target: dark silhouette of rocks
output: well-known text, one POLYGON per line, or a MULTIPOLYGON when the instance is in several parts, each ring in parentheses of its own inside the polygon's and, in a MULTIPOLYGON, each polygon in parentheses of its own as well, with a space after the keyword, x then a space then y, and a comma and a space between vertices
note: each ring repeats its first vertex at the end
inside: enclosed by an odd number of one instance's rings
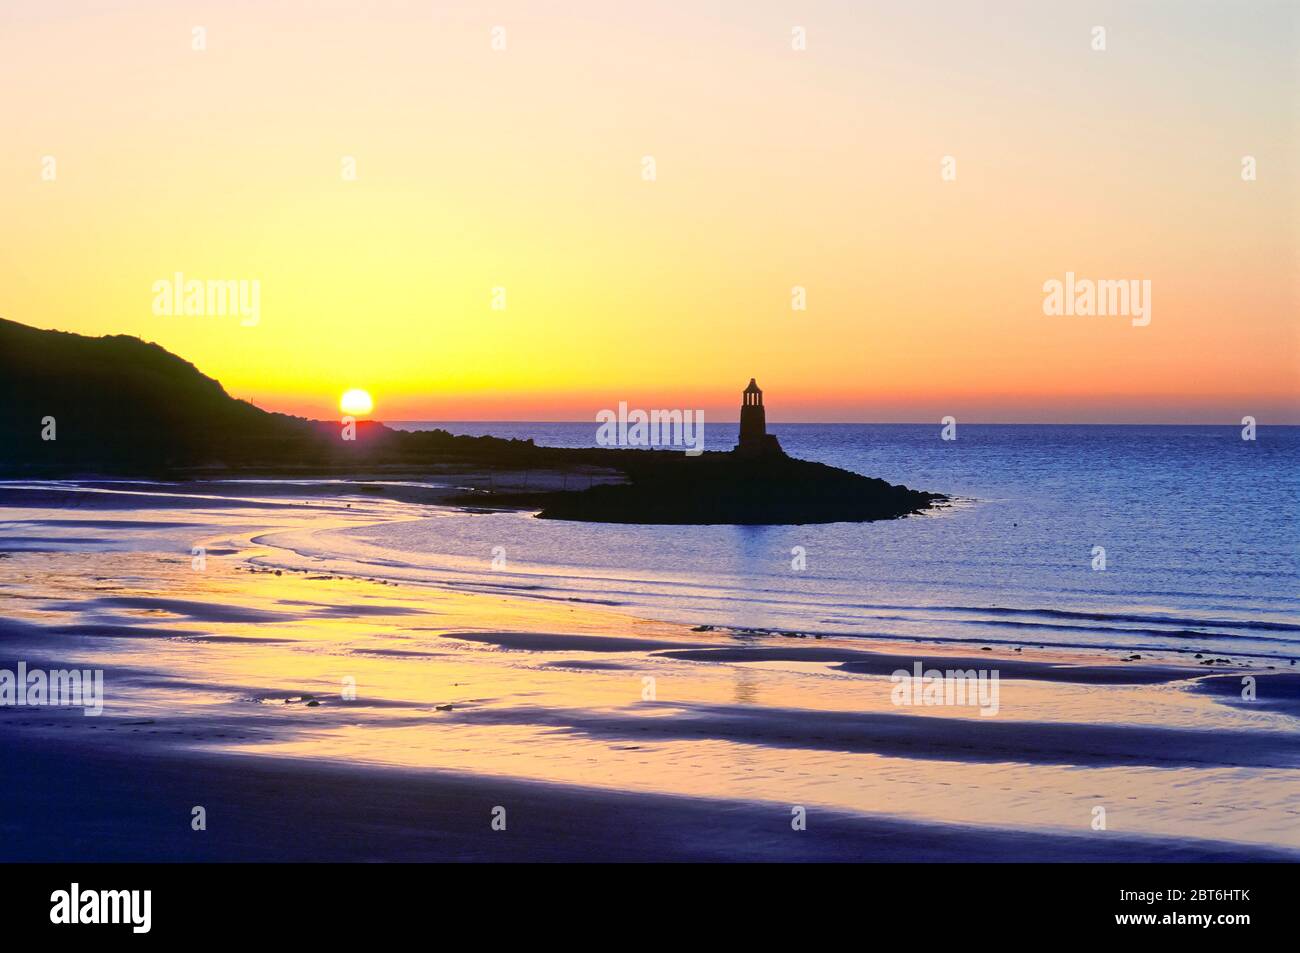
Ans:
POLYGON ((539 515, 543 518, 622 523, 686 524, 792 524, 891 519, 919 512, 946 498, 939 495, 921 492, 818 463, 799 460, 778 452, 751 456, 733 452, 708 452, 693 458, 661 451, 604 451, 628 455, 616 464, 628 477, 629 483, 597 486, 579 493, 557 494, 545 502, 539 515))
POLYGON ((734 451, 688 456, 677 450, 539 448, 530 440, 459 436, 440 430, 404 433, 371 421, 357 421, 354 440, 342 439, 343 424, 267 412, 227 394, 219 383, 157 345, 122 334, 97 338, 37 329, 0 318, 0 477, 53 478, 124 476, 176 479, 212 475, 339 476, 380 480, 470 468, 489 477, 495 472, 548 470, 584 475, 571 482, 588 488, 569 492, 499 493, 483 488, 457 501, 474 507, 535 507, 542 518, 629 523, 800 523, 889 519, 919 512, 946 498, 787 456, 766 429, 761 394, 742 407, 741 442, 734 451), (590 485, 593 471, 622 482, 590 485), (55 440, 42 439, 52 417, 55 440))
POLYGON ((767 434, 762 392, 752 377, 742 396, 738 445, 729 453, 711 452, 692 458, 673 453, 640 451, 621 458, 616 466, 630 478, 626 484, 596 486, 584 492, 559 495, 543 503, 542 518, 628 523, 686 524, 789 524, 890 519, 919 512, 944 498, 824 465, 795 459, 784 454, 775 435, 767 434))

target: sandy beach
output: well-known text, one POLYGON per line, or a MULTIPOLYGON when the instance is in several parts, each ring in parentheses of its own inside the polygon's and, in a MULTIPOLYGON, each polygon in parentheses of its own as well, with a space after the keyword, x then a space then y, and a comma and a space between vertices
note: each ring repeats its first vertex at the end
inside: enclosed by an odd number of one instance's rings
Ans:
POLYGON ((431 503, 324 492, 214 494, 11 488, 0 511, 0 667, 103 670, 103 714, 91 718, 75 707, 0 707, 2 757, 23 770, 4 772, 3 860, 219 860, 1144 860, 1299 860, 1297 675, 1246 659, 1205 668, 1179 657, 1018 645, 958 649, 936 632, 932 643, 659 622, 583 601, 468 591, 314 568, 272 542, 304 533, 427 517, 431 503), (898 705, 892 672, 921 668, 997 671, 999 696, 992 715, 972 705, 898 705), (1242 676, 1254 678, 1256 699, 1242 699, 1242 676), (192 829, 195 807, 204 808, 206 830, 192 829))

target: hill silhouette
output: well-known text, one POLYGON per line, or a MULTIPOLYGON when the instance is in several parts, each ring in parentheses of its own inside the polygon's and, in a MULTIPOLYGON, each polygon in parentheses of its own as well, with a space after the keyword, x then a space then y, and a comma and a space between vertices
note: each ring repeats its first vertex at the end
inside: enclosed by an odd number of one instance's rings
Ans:
POLYGON ((355 440, 343 440, 341 422, 311 420, 267 411, 228 395, 218 382, 160 346, 126 335, 95 337, 38 329, 0 318, 0 398, 7 412, 0 416, 0 473, 9 476, 183 476, 188 471, 234 470, 257 467, 331 472, 368 465, 397 466, 457 458, 492 460, 514 455, 524 464, 532 442, 454 436, 446 432, 403 433, 370 421, 358 421, 355 440), (54 440, 44 439, 51 417, 54 440))
POLYGON ((636 523, 796 523, 888 519, 919 512, 946 498, 779 454, 756 457, 713 451, 694 457, 667 450, 545 448, 528 441, 454 435, 442 430, 406 432, 368 421, 357 422, 354 440, 344 440, 341 422, 312 420, 265 411, 227 394, 221 384, 162 347, 125 335, 95 337, 38 329, 0 318, 0 478, 145 477, 173 479, 219 474, 310 475, 375 478, 424 476, 453 467, 474 467, 489 474, 499 470, 605 471, 619 481, 578 491, 504 494, 481 489, 467 493, 458 502, 482 506, 534 508, 544 518, 636 523))

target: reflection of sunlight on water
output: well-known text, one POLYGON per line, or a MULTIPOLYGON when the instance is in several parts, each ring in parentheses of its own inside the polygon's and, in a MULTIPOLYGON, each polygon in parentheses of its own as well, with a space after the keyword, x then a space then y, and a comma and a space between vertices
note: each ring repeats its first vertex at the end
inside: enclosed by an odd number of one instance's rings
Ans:
POLYGON ((739 704, 758 704, 758 693, 759 681, 758 677, 742 664, 735 667, 733 700, 739 704))
MULTIPOLYGON (((377 515, 283 511, 186 514, 192 524, 157 531, 172 542, 161 552, 25 553, 0 562, 7 618, 29 625, 99 624, 135 627, 134 638, 39 634, 26 647, 69 664, 106 667, 106 715, 95 728, 97 743, 202 745, 305 758, 436 769, 630 790, 817 805, 951 822, 1087 831, 1093 805, 1106 804, 1112 831, 1300 846, 1292 769, 1097 767, 948 761, 837 751, 799 711, 900 714, 890 700, 888 677, 855 675, 810 662, 719 663, 668 659, 652 652, 523 651, 443 637, 457 631, 625 635, 689 645, 799 645, 811 642, 715 631, 697 633, 584 605, 331 578, 327 567, 303 560, 310 572, 249 572, 246 557, 283 557, 249 541, 264 535, 309 539, 322 527, 356 525, 377 515), (782 712, 775 742, 724 740, 711 733, 707 705, 782 712), (230 556, 209 556, 207 571, 193 571, 189 548, 198 542, 230 556), (224 621, 206 607, 254 612, 254 618, 224 621), (641 730, 652 722, 683 726, 685 737, 641 730), (654 676, 657 703, 642 703, 642 677, 654 676), (341 698, 347 678, 355 683, 356 702, 341 698), (603 733, 582 727, 593 719, 612 726, 603 733), (565 667, 551 662, 590 663, 618 668, 565 667), (110 596, 146 600, 125 605, 107 601, 110 596)), ((1150 725, 1295 734, 1295 720, 1276 714, 1229 707, 1177 685, 1104 686, 1003 680, 999 722, 1150 725)), ((768 559, 772 545, 768 531, 736 530, 726 570, 739 576, 768 559)), ((917 707, 905 715, 917 719, 975 719, 975 711, 917 707)), ((897 643, 826 639, 816 645, 904 651, 897 643)), ((6 643, 21 646, 22 631, 6 643)))
POLYGON ((972 764, 734 744, 707 738, 694 741, 639 741, 633 732, 619 740, 595 740, 568 732, 517 725, 497 726, 458 725, 454 728, 430 726, 384 728, 377 734, 356 725, 280 744, 258 746, 258 751, 299 757, 357 759, 413 767, 432 767, 475 774, 532 777, 563 783, 716 798, 814 804, 869 813, 894 814, 918 819, 1019 828, 1058 828, 1086 831, 1094 804, 1107 805, 1112 830, 1128 833, 1193 836, 1300 847, 1293 801, 1291 772, 1279 770, 1030 767, 1016 764, 972 764))
MULTIPOLYGON (((1255 607, 1224 594, 1178 597, 1133 591, 1118 594, 1087 588, 1098 572, 1067 586, 1065 568, 1005 545, 1002 553, 963 554, 951 548, 970 527, 947 527, 938 532, 927 521, 775 527, 719 526, 684 527, 595 525, 533 519, 529 514, 468 514, 426 508, 420 518, 332 529, 313 527, 262 536, 258 541, 279 549, 263 558, 267 565, 304 567, 537 598, 583 600, 669 621, 802 631, 889 636, 902 640, 936 638, 982 644, 1092 646, 1144 651, 1199 651, 1239 657, 1292 657, 1297 633, 1283 626, 1300 624, 1295 597, 1275 598, 1260 590, 1255 607), (491 554, 499 549, 508 556, 505 568, 492 569, 491 554), (795 547, 806 557, 806 570, 791 566, 795 547), (1079 617, 1054 616, 1048 608, 1074 608, 1079 617), (1234 626, 1244 616, 1251 625, 1234 626)), ((968 518, 985 521, 991 518, 976 505, 968 518)))

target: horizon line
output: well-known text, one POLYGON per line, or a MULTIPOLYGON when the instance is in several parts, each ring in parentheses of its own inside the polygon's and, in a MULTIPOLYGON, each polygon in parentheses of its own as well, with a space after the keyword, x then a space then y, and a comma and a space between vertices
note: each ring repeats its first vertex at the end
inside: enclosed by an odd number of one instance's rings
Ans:
MULTIPOLYGON (((1218 427, 1239 428, 1244 425, 1241 421, 1217 422, 1115 422, 1099 421, 1069 422, 1017 421, 964 421, 957 419, 958 426, 1023 426, 1046 427, 1218 427)), ((368 417, 364 419, 387 425, 406 423, 435 424, 571 424, 594 425, 599 422, 593 420, 551 419, 485 419, 463 418, 453 419, 409 418, 382 420, 368 417)), ((865 420, 843 421, 769 421, 769 426, 943 426, 943 421, 871 421, 865 420)), ((1256 427, 1300 427, 1300 422, 1264 423, 1257 420, 1256 427)), ((739 420, 718 420, 712 424, 739 424, 739 420)))

